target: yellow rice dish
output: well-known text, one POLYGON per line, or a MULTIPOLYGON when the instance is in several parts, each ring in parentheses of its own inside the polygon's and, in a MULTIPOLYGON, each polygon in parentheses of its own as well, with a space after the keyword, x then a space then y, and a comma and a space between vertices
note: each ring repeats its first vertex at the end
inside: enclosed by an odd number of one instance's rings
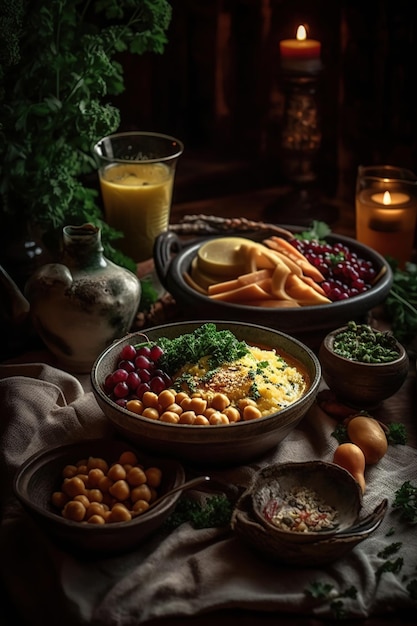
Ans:
POLYGON ((292 404, 304 395, 308 388, 308 377, 298 368, 288 362, 273 350, 266 350, 251 346, 248 354, 238 360, 223 365, 213 370, 209 370, 209 357, 202 357, 197 364, 186 365, 176 374, 174 382, 181 382, 181 388, 191 394, 199 395, 209 401, 216 394, 224 394, 229 398, 231 405, 241 409, 243 403, 249 402, 257 407, 262 417, 278 411, 292 404))

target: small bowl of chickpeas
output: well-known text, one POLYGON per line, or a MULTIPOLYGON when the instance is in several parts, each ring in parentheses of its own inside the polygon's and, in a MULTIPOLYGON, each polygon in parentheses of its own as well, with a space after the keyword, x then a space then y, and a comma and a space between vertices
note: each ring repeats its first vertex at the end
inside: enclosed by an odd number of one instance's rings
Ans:
POLYGON ((24 508, 47 533, 52 535, 65 548, 89 553, 112 554, 121 553, 138 545, 147 537, 159 529, 173 510, 181 493, 176 492, 151 507, 152 503, 169 491, 185 483, 185 470, 178 461, 140 452, 131 444, 119 439, 87 439, 61 446, 45 449, 26 460, 16 473, 13 484, 14 493, 24 508))

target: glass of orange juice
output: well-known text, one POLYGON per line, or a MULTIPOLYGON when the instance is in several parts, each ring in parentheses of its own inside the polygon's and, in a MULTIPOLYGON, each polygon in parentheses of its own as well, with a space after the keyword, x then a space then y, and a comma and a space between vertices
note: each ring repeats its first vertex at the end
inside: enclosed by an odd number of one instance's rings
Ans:
POLYGON ((417 178, 414 173, 404 168, 390 165, 364 166, 358 167, 356 190, 356 236, 357 240, 371 247, 386 257, 390 257, 398 262, 399 268, 404 268, 406 263, 412 260, 412 256, 417 217, 417 178))
POLYGON ((123 236, 120 242, 119 249, 136 262, 140 262, 152 258, 155 239, 162 232, 167 230, 169 222, 176 165, 184 147, 181 141, 170 136, 158 133, 133 131, 110 135, 101 139, 94 147, 93 151, 98 160, 100 185, 106 221, 112 228, 122 232, 123 236))

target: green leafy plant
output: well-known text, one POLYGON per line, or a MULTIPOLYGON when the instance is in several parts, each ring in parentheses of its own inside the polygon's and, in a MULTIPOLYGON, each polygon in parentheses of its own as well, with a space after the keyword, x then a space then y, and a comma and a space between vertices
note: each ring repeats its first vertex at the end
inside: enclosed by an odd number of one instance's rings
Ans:
POLYGON ((101 227, 105 254, 113 260, 132 269, 133 262, 116 250, 112 243, 122 235, 111 228, 103 221, 96 188, 88 184, 88 177, 96 168, 92 155, 92 146, 103 136, 117 130, 121 122, 119 110, 111 104, 110 98, 124 91, 123 69, 118 55, 126 51, 139 55, 147 52, 162 53, 167 42, 166 32, 171 19, 172 8, 165 0, 14 0, 0 0, 0 205, 0 219, 5 220, 27 220, 38 226, 45 235, 44 243, 51 251, 64 225, 91 222, 101 227))

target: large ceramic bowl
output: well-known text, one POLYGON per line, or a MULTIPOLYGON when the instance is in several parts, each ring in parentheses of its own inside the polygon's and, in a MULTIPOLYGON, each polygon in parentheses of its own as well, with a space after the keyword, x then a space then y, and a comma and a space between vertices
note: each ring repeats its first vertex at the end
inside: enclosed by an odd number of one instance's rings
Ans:
MULTIPOLYGON (((327 240, 331 243, 342 242, 364 259, 372 261, 380 277, 372 288, 361 294, 348 299, 328 304, 301 307, 277 308, 258 307, 215 301, 191 287, 183 276, 190 271, 191 264, 199 249, 208 239, 185 243, 174 233, 169 231, 160 235, 156 241, 154 251, 155 266, 161 283, 173 296, 180 307, 195 319, 203 319, 207 318, 253 322, 282 331, 299 339, 311 347, 316 348, 327 332, 346 323, 351 319, 360 320, 366 316, 370 309, 381 303, 389 293, 393 280, 391 268, 381 255, 372 249, 348 237, 337 235, 328 235, 327 240)), ((266 237, 268 233, 258 233, 241 235, 258 241, 266 237)), ((301 228, 287 227, 296 233, 301 228)))
POLYGON ((137 450, 131 443, 112 439, 89 439, 44 450, 25 461, 16 474, 13 485, 15 494, 25 509, 48 535, 51 534, 63 547, 83 553, 94 553, 102 555, 113 554, 132 549, 158 529, 173 510, 181 493, 175 492, 146 513, 142 513, 130 521, 107 523, 102 525, 65 519, 59 510, 51 502, 52 493, 61 490, 62 482, 62 471, 67 464, 74 464, 91 456, 102 458, 110 464, 118 459, 123 451, 135 451, 139 461, 145 468, 158 467, 162 473, 162 483, 156 490, 159 497, 171 489, 184 483, 186 475, 181 464, 175 460, 147 455, 137 450))
MULTIPOLYGON (((307 373, 310 381, 308 391, 296 402, 271 415, 248 421, 240 421, 233 424, 202 427, 184 424, 171 424, 137 415, 119 406, 108 397, 102 388, 107 375, 113 372, 116 368, 121 349, 127 344, 143 342, 143 334, 133 333, 109 346, 99 357, 93 367, 91 377, 93 391, 98 403, 106 416, 120 433, 141 446, 158 453, 195 463, 214 466, 239 464, 250 461, 278 445, 300 422, 314 401, 316 396, 321 377, 321 371, 319 362, 313 351, 297 340, 281 332, 256 325, 239 322, 213 321, 218 330, 228 329, 239 339, 251 344, 279 351, 298 361, 307 373)), ((151 341, 162 337, 174 338, 192 332, 202 324, 198 321, 161 325, 147 330, 146 335, 151 341)))
POLYGON ((398 391, 406 379, 409 371, 409 357, 403 345, 396 340, 394 344, 399 355, 394 360, 382 363, 367 363, 346 358, 336 353, 333 348, 335 338, 342 332, 346 330, 346 325, 329 332, 323 340, 319 350, 319 358, 321 363, 324 379, 328 386, 342 402, 358 409, 371 409, 376 407, 384 400, 390 397, 398 391))

